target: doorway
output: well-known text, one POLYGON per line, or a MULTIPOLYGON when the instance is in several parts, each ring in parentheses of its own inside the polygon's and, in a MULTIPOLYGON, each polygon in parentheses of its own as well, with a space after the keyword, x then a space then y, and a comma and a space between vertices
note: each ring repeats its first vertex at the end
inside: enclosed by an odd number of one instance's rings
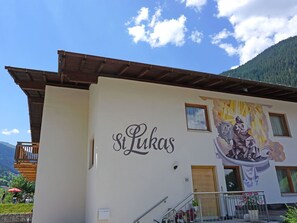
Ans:
POLYGON ((218 208, 218 204, 219 200, 218 195, 213 193, 213 194, 210 192, 217 192, 216 171, 215 167, 213 166, 192 166, 192 171, 193 191, 196 192, 209 192, 211 193, 195 195, 195 199, 200 200, 200 201, 202 208, 202 214, 204 219, 207 218, 215 218, 217 217, 219 212, 218 208))

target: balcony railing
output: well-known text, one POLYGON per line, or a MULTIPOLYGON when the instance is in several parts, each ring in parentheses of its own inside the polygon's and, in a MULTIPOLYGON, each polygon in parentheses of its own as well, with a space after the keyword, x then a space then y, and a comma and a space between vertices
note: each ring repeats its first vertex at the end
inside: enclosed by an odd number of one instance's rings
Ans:
POLYGON ((174 207, 170 209, 163 215, 159 221, 168 223, 181 222, 230 222, 237 223, 242 221, 255 222, 269 222, 269 216, 265 196, 263 191, 255 191, 249 192, 239 191, 237 192, 196 192, 189 195, 174 207))
POLYGON ((25 142, 18 142, 16 147, 15 154, 15 162, 18 163, 37 163, 38 159, 39 147, 39 143, 25 142))

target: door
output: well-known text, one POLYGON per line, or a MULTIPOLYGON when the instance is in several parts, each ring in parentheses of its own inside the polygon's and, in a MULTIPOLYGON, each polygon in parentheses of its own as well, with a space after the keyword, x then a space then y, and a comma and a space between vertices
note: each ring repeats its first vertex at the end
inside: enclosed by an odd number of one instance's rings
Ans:
MULTIPOLYGON (((216 175, 215 171, 215 167, 211 166, 192 166, 192 174, 193 188, 194 192, 217 192, 216 175)), ((199 199, 201 203, 202 209, 202 215, 204 219, 207 218, 211 218, 215 217, 215 219, 218 215, 218 199, 219 199, 217 194, 204 194, 196 196, 197 201, 199 199)))
POLYGON ((225 178, 227 191, 242 191, 242 187, 240 174, 239 167, 237 166, 224 166, 224 168, 225 178))

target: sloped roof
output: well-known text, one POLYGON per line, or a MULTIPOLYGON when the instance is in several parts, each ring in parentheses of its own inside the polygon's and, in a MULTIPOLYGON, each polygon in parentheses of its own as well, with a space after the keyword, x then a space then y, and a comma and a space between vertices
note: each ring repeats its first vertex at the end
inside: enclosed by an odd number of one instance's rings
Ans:
POLYGON ((234 78, 212 74, 175 68, 154 65, 134 62, 69 52, 58 50, 59 62, 58 73, 38 70, 10 67, 5 67, 16 82, 25 93, 28 98, 31 132, 33 142, 39 142, 45 89, 46 85, 75 88, 80 89, 89 89, 90 84, 96 84, 100 76, 112 78, 116 78, 160 84, 177 86, 181 87, 206 90, 241 95, 279 100, 284 101, 297 102, 297 89, 290 87, 234 78))

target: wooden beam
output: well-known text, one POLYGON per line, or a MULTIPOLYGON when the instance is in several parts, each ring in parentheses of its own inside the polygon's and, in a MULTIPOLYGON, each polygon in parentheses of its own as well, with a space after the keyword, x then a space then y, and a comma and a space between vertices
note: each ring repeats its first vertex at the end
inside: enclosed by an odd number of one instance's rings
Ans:
POLYGON ((261 94, 261 92, 264 92, 271 89, 268 88, 266 87, 259 87, 258 89, 251 91, 251 90, 248 92, 253 94, 254 93, 261 94))
POLYGON ((202 77, 198 79, 197 80, 192 82, 191 85, 195 85, 207 79, 206 77, 202 77))
POLYGON ((21 88, 24 90, 34 90, 45 91, 45 83, 39 82, 19 82, 21 83, 17 83, 20 87, 21 88))
POLYGON ((155 79, 156 80, 160 80, 164 78, 172 73, 172 71, 169 71, 162 74, 162 75, 155 79))
POLYGON ((106 58, 105 60, 101 62, 98 68, 96 73, 101 73, 102 69, 103 69, 105 64, 106 64, 106 58))
POLYGON ((98 77, 96 76, 86 75, 82 76, 72 75, 73 76, 68 76, 69 80, 69 82, 79 83, 88 84, 97 83, 98 81, 98 77))
POLYGON ((16 168, 20 173, 28 175, 35 175, 37 171, 35 170, 38 168, 32 169, 28 169, 20 168, 16 168))
POLYGON ((65 66, 66 60, 66 56, 62 55, 61 58, 60 65, 61 63, 61 70, 63 70, 65 66))
POLYGON ((89 84, 93 83, 97 83, 98 79, 98 76, 96 74, 90 73, 77 72, 71 71, 67 71, 67 70, 62 73, 62 74, 66 76, 69 80, 69 82, 81 83, 85 83, 89 84))
POLYGON ((211 87, 223 82, 225 81, 223 80, 218 80, 216 81, 212 82, 214 83, 207 84, 207 87, 211 87))
POLYGON ((80 69, 82 71, 85 65, 86 61, 86 56, 83 58, 82 59, 80 65, 79 71, 80 69))
POLYGON ((290 95, 290 94, 285 97, 288 98, 290 99, 291 98, 297 98, 297 93, 296 92, 292 92, 292 95, 290 95))
POLYGON ((44 98, 42 97, 29 97, 28 99, 30 103, 35 104, 43 104, 44 102, 44 98))
POLYGON ((28 71, 25 72, 30 80, 30 81, 34 81, 33 80, 31 73, 28 71))
POLYGON ((276 97, 288 95, 292 94, 296 94, 297 92, 295 92, 289 91, 291 92, 286 92, 281 94, 277 94, 276 97))
POLYGON ((142 77, 150 71, 150 69, 148 68, 144 68, 146 69, 143 69, 137 77, 137 78, 141 78, 142 77))
MULTIPOLYGON (((260 91, 260 93, 258 94, 265 95, 274 94, 274 93, 282 91, 283 90, 277 90, 269 89, 265 89, 267 90, 260 91)), ((259 92, 257 91, 250 91, 249 89, 249 92, 254 93, 259 92)))
POLYGON ((175 80, 173 80, 175 84, 176 83, 177 83, 189 77, 190 76, 184 75, 179 78, 175 80))
POLYGON ((22 163, 14 163, 14 166, 17 168, 26 168, 26 167, 30 168, 34 167, 35 169, 37 165, 37 163, 24 162, 22 163))
POLYGON ((37 130, 41 129, 41 123, 39 124, 33 123, 35 124, 31 124, 30 126, 31 132, 33 130, 37 130))
POLYGON ((19 79, 14 70, 9 70, 11 69, 8 70, 11 75, 16 83, 20 80, 19 79))
POLYGON ((124 66, 121 71, 120 71, 118 75, 122 75, 123 74, 129 69, 130 65, 128 64, 129 65, 124 65, 124 66))
POLYGON ((46 83, 48 79, 46 74, 44 72, 42 76, 45 83, 46 83))
POLYGON ((240 85, 243 83, 237 82, 236 83, 228 85, 226 85, 226 86, 221 88, 222 90, 229 89, 233 87, 235 87, 240 85))

